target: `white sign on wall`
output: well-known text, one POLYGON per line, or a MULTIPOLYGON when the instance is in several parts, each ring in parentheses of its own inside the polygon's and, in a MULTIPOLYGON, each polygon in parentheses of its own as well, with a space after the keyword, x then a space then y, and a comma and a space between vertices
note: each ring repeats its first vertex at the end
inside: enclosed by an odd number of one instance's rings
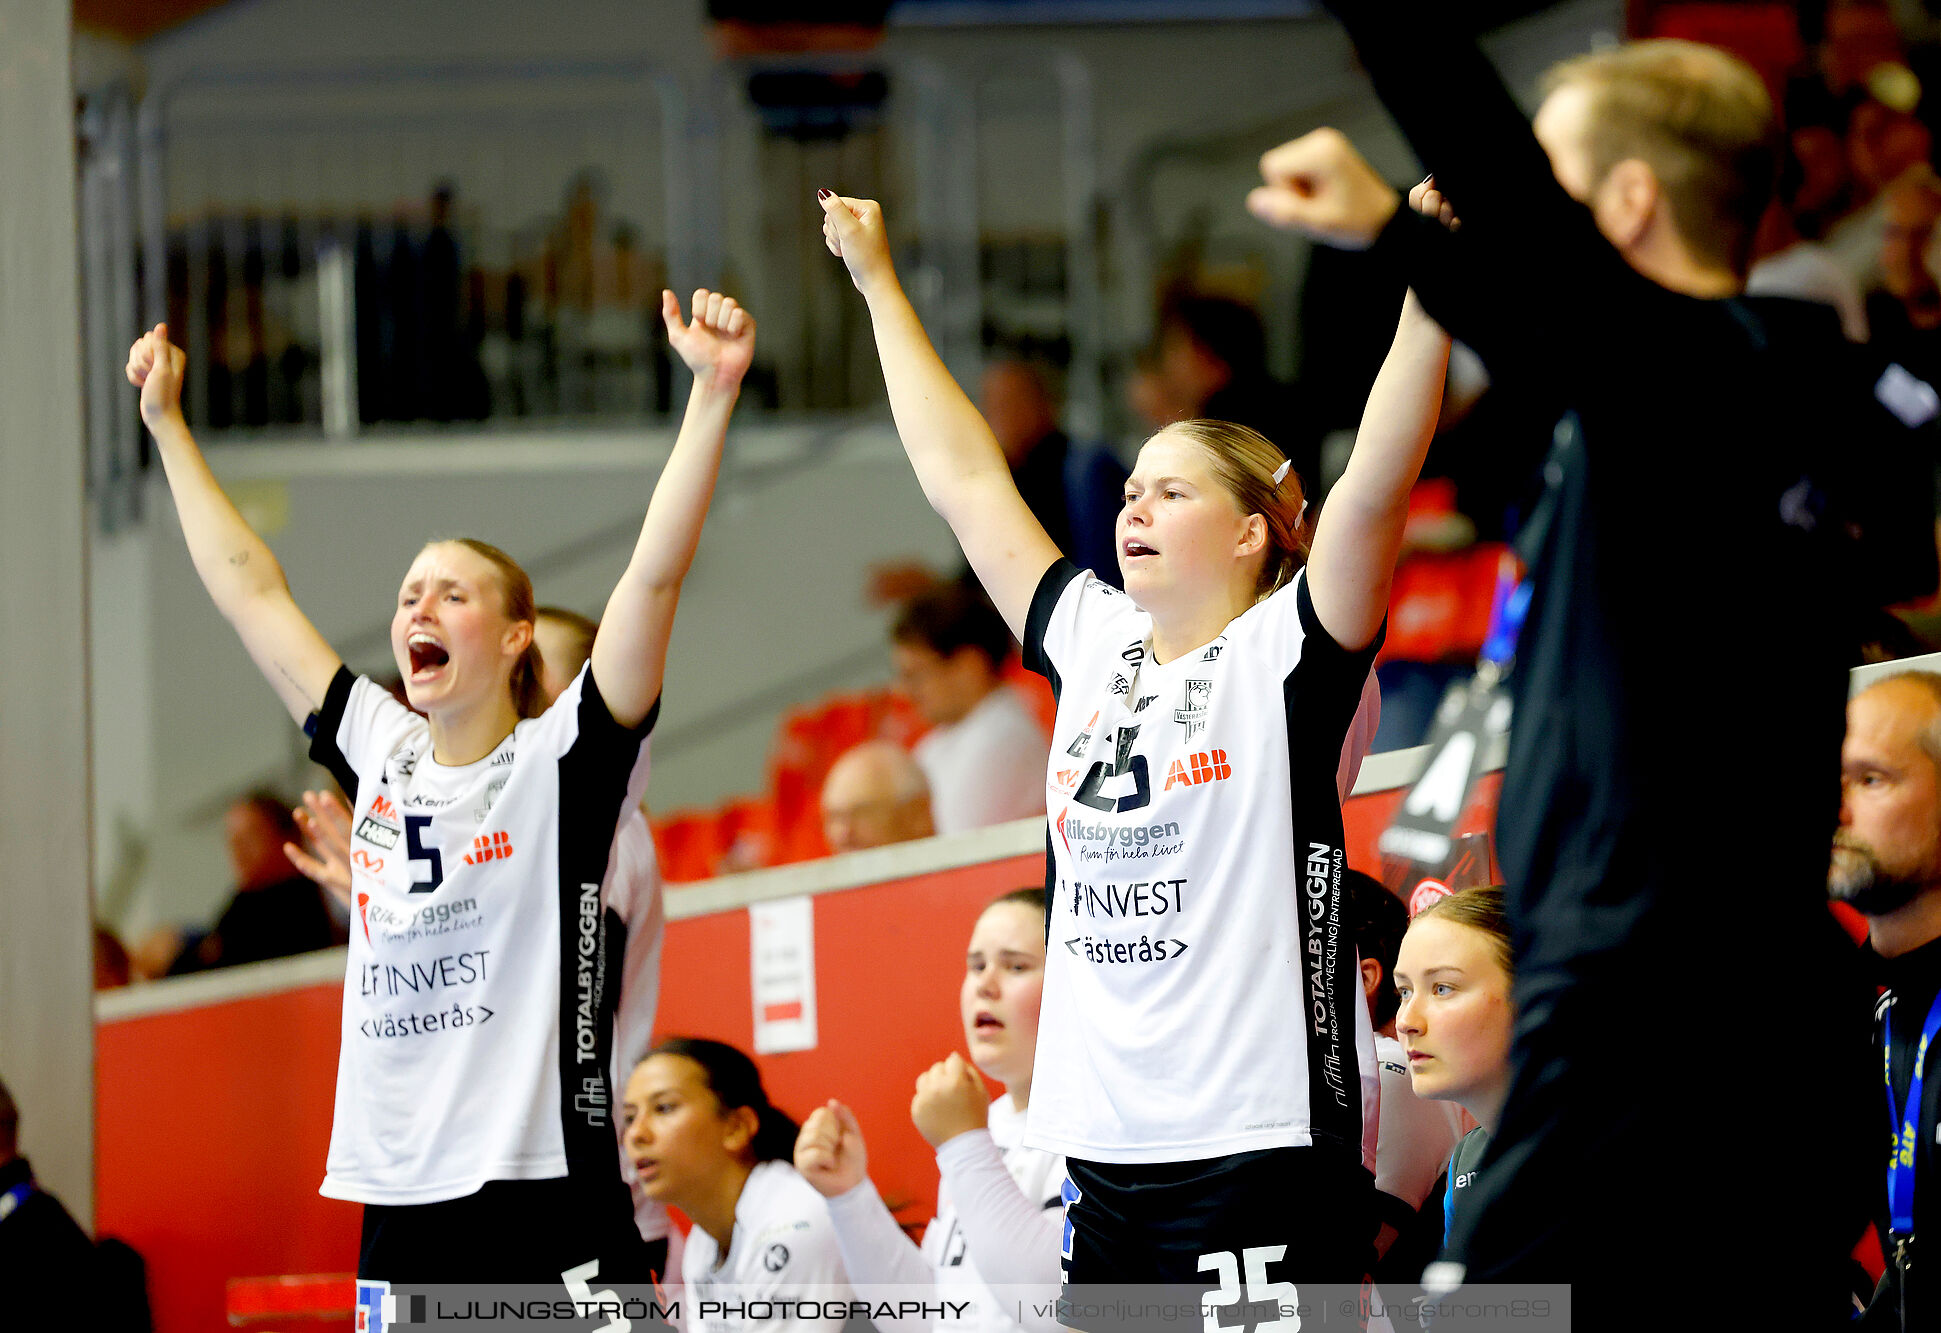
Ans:
POLYGON ((758 1055, 814 1049, 817 1044, 815 977, 812 898, 801 896, 750 905, 749 909, 754 1023, 753 1048, 758 1055))

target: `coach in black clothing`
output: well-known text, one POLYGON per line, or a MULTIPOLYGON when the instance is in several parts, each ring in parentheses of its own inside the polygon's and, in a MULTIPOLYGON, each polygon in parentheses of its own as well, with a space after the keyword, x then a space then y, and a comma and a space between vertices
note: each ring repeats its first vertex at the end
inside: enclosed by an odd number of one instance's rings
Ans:
MULTIPOLYGON (((1869 922, 1868 948, 1885 991, 1877 1010, 1875 1061, 1885 1058, 1893 1096, 1889 1108, 1890 1143, 1899 1138, 1902 1113, 1908 1113, 1916 1127, 1912 1176, 1912 1232, 1893 1225, 1891 1202, 1880 1223, 1888 1267, 1860 1328, 1933 1328, 1941 1317, 1941 1279, 1931 1272, 1936 1255, 1916 1249, 1919 1236, 1928 1236, 1930 1249, 1941 1250, 1941 1151, 1934 1140, 1941 1121, 1941 1076, 1925 1079, 1919 1106, 1908 1106, 1922 1033, 1941 993, 1941 674, 1907 671, 1876 683, 1851 700, 1842 758, 1842 800, 1828 883, 1830 895, 1859 909, 1869 922)), ((1940 1074, 1931 1053, 1925 1074, 1940 1074)))
MULTIPOLYGON (((1518 1009, 1512 1090, 1475 1199, 1450 1235, 1441 1281, 1565 1280, 1598 1297, 1587 1318, 1647 1327, 1690 1298, 1684 1273, 1666 1257, 1695 1216, 1716 1225, 1718 1271, 1737 1292, 1783 1293, 1796 1323, 1841 1318, 1844 1257, 1864 1216, 1879 1109, 1866 1106, 1864 984, 1832 934, 1822 899, 1826 840, 1834 826, 1841 706, 1862 607, 1882 595, 1853 536, 1902 535, 1906 584, 1933 586, 1934 548, 1926 514, 1867 504, 1850 480, 1910 454, 1829 317, 1799 303, 1741 298, 1741 278, 1773 162, 1770 104, 1756 75, 1718 52, 1681 43, 1638 44, 1560 66, 1533 133, 1471 41, 1449 25, 1457 6, 1413 0, 1337 4, 1384 101, 1425 163, 1461 228, 1410 211, 1337 132, 1321 130, 1267 154, 1254 212, 1339 245, 1372 246, 1415 288, 1429 312, 1480 355, 1498 383, 1546 385, 1560 414, 1540 505, 1525 534, 1534 591, 1510 683, 1517 705, 1497 831, 1512 915, 1518 1009), (1712 1077, 1742 1002, 1758 1019, 1741 1039, 1789 1091, 1783 1116, 1745 1081, 1712 1077), (1694 993, 1679 961, 1715 947, 1731 993, 1694 993), (1751 645, 1725 689, 1697 678, 1697 666, 1723 645, 1751 645)), ((1925 504, 1926 486, 1901 483, 1894 500, 1925 504)))

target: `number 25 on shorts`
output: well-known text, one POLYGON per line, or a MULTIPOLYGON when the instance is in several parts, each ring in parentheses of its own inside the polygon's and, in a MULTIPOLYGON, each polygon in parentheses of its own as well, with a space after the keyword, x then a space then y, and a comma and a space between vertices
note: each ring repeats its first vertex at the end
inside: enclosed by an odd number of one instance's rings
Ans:
POLYGON ((1286 1250, 1286 1245, 1248 1247, 1241 1252, 1239 1263, 1231 1251, 1203 1254, 1196 1267, 1202 1272, 1214 1271, 1220 1284, 1218 1289, 1204 1297, 1204 1333, 1223 1333, 1227 1326, 1221 1323, 1219 1311, 1242 1301, 1241 1271, 1244 1264, 1245 1282, 1244 1297, 1248 1305, 1257 1308, 1273 1305, 1281 1312, 1281 1317, 1273 1320, 1250 1319, 1249 1324, 1258 1333, 1296 1333, 1302 1326, 1298 1311, 1298 1292, 1295 1284, 1283 1281, 1268 1281, 1266 1274, 1266 1265, 1283 1260, 1286 1250))

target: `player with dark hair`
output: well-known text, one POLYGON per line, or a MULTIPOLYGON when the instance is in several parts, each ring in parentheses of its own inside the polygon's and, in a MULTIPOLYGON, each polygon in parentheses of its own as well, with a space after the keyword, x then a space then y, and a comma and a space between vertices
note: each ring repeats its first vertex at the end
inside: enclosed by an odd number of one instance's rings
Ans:
POLYGON ((1043 774, 1048 739, 1020 695, 1006 686, 1000 674, 1013 646, 1011 633, 980 589, 952 582, 918 595, 899 613, 891 629, 892 657, 897 684, 930 728, 911 752, 928 785, 934 830, 942 835, 1044 813, 1043 774))
MULTIPOLYGON (((737 1048, 711 1039, 676 1037, 658 1042, 629 1077, 624 1094, 625 1141, 647 1196, 684 1212, 693 1222, 683 1256, 683 1279, 692 1301, 689 1333, 741 1326, 709 1319, 700 1305, 715 1284, 733 1287, 736 1298, 814 1294, 818 1310, 845 1300, 850 1288, 825 1200, 791 1165, 799 1126, 771 1103, 754 1062, 737 1048)), ((833 1333, 843 1327, 843 1318, 792 1315, 785 1309, 767 1326, 788 1333, 833 1333)))

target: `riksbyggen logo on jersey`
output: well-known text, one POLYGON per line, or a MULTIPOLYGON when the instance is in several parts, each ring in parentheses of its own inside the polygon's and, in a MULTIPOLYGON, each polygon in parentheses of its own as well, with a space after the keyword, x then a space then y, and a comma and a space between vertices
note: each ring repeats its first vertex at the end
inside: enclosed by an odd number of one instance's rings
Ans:
POLYGON ((359 892, 357 899, 360 920, 368 943, 372 942, 372 927, 388 942, 408 941, 447 934, 481 925, 484 919, 476 898, 457 899, 450 902, 428 904, 408 912, 399 912, 373 900, 369 894, 359 892))
POLYGON ((1147 825, 1119 825, 1087 820, 1067 806, 1059 812, 1054 825, 1070 856, 1080 863, 1176 854, 1185 848, 1178 821, 1157 822, 1147 825))

